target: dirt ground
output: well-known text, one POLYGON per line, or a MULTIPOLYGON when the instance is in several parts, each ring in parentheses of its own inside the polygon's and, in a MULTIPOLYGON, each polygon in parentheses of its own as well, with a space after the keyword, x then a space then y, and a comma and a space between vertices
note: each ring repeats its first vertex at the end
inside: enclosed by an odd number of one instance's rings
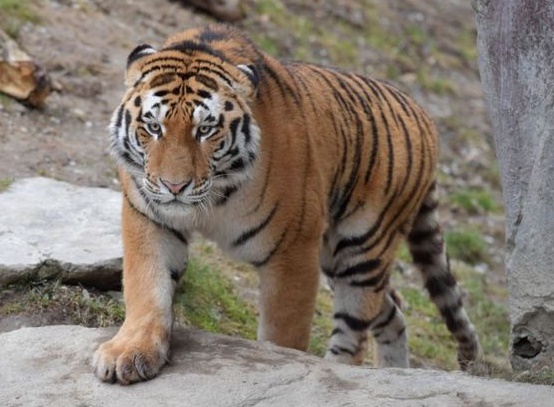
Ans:
MULTIPOLYGON (((16 103, 0 103, 0 143, 2 147, 2 159, 0 163, 0 178, 17 178, 42 175, 83 185, 117 187, 114 166, 107 153, 107 127, 112 112, 119 101, 123 91, 123 71, 127 55, 134 46, 140 43, 160 44, 170 34, 186 28, 214 21, 211 17, 192 8, 183 6, 184 2, 164 0, 139 0, 125 1, 93 0, 44 0, 35 4, 41 22, 24 24, 19 31, 17 39, 21 46, 38 60, 61 86, 62 92, 50 95, 43 111, 29 110, 16 103)), ((443 115, 454 108, 461 110, 465 120, 473 120, 486 140, 489 132, 482 96, 475 71, 476 66, 467 68, 467 75, 458 77, 463 93, 456 98, 445 99, 431 95, 418 95, 436 117, 443 115)), ((345 6, 346 1, 316 2, 295 0, 287 2, 291 9, 323 20, 333 12, 355 25, 358 8, 345 6)), ((450 6, 439 7, 440 18, 430 18, 438 35, 456 27, 461 18, 472 18, 471 9, 460 0, 447 2, 450 6)), ((437 8, 431 7, 431 2, 419 1, 407 2, 391 12, 415 18, 422 13, 428 13, 432 17, 437 15, 437 8)), ((455 136, 444 132, 443 151, 452 154, 455 136)), ((264 16, 250 14, 247 18, 255 21, 249 25, 263 25, 264 16)), ((288 33, 289 39, 283 38, 285 46, 294 39, 294 33, 288 33)), ((414 80, 407 75, 407 83, 414 80)), ((480 152, 468 152, 474 155, 480 152)))
POLYGON ((5 103, 0 106, 0 142, 2 146, 2 159, 0 163, 0 178, 18 178, 41 175, 63 180, 81 185, 117 187, 114 166, 107 153, 107 127, 111 114, 123 92, 123 71, 127 55, 136 44, 145 42, 159 45, 168 34, 186 27, 203 23, 208 19, 175 2, 164 0, 142 0, 129 2, 114 1, 43 1, 39 10, 40 24, 26 24, 19 30, 18 43, 39 61, 62 88, 62 92, 53 94, 48 98, 45 110, 30 110, 16 103, 5 103))

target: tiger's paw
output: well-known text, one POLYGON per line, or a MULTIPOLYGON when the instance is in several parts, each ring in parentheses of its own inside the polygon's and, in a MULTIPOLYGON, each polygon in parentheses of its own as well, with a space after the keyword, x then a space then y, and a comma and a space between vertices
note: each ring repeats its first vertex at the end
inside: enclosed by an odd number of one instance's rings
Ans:
POLYGON ((128 334, 120 332, 111 340, 101 344, 94 354, 93 361, 96 376, 104 382, 115 383, 126 385, 155 378, 168 359, 169 349, 169 341, 166 335, 154 335, 146 330, 144 333, 138 333, 128 334))

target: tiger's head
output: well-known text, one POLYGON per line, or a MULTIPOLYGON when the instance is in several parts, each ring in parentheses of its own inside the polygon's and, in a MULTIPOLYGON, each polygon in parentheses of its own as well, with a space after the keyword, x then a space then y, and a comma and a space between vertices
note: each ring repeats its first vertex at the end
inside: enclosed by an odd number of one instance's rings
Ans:
POLYGON ((127 91, 120 106, 114 112, 110 126, 111 150, 120 166, 130 174, 146 199, 157 204, 182 204, 189 205, 214 202, 227 188, 232 188, 250 177, 258 152, 260 132, 249 105, 255 96, 259 78, 255 65, 231 63, 223 54, 200 42, 185 41, 168 46, 158 51, 148 45, 140 45, 132 51, 128 58, 126 77, 127 91))

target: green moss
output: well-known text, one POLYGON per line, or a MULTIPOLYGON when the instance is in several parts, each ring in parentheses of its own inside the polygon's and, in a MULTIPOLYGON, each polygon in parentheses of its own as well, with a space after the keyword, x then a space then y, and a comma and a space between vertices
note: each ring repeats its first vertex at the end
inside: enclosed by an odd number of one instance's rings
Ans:
POLYGON ((252 306, 239 296, 231 281, 215 270, 203 264, 192 258, 189 263, 185 277, 175 297, 174 305, 177 319, 185 325, 194 326, 212 332, 240 336, 250 339, 256 338, 256 317, 252 306))

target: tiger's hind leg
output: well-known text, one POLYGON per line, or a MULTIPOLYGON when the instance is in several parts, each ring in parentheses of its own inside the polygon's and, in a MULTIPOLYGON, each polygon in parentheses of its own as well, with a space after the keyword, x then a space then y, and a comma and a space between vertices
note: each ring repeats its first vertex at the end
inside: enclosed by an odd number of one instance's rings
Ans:
POLYGON ((368 332, 372 333, 375 340, 377 364, 381 367, 408 367, 408 352, 404 319, 394 294, 389 288, 389 269, 394 257, 398 236, 384 249, 379 245, 366 252, 354 246, 342 250, 340 242, 334 249, 334 261, 331 265, 329 261, 330 255, 321 257, 328 260, 326 265, 322 260, 322 270, 332 282, 334 294, 334 326, 325 357, 330 360, 351 364, 362 364, 367 352, 368 332))
POLYGON ((438 201, 436 195, 434 184, 427 195, 414 221, 411 231, 408 235, 408 245, 414 262, 421 272, 425 286, 432 300, 437 307, 447 327, 458 343, 458 361, 462 369, 466 369, 470 363, 476 359, 480 351, 479 341, 474 327, 469 319, 463 306, 461 291, 454 276, 451 271, 437 212, 438 201))
POLYGON ((377 367, 409 367, 409 354, 407 346, 407 338, 406 327, 400 304, 400 299, 393 289, 390 287, 383 301, 381 311, 379 315, 370 328, 375 342, 375 362, 377 367))

